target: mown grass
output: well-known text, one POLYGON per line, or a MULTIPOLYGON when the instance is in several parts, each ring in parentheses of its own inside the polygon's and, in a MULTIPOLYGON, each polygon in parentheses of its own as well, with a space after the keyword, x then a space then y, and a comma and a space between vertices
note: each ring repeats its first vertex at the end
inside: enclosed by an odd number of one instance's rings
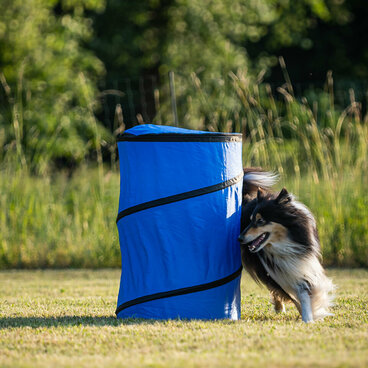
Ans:
POLYGON ((277 367, 365 367, 368 363, 368 270, 328 270, 329 274, 338 286, 336 304, 333 308, 334 315, 316 323, 306 325, 302 323, 293 306, 288 306, 286 314, 274 315, 266 290, 258 286, 245 274, 242 281, 242 321, 198 321, 176 320, 165 321, 141 320, 115 320, 114 313, 120 275, 118 270, 77 270, 73 271, 0 271, 0 366, 6 367, 15 366, 23 367, 70 366, 93 367, 105 366, 118 367, 142 366, 161 367, 254 367, 258 366, 277 367))

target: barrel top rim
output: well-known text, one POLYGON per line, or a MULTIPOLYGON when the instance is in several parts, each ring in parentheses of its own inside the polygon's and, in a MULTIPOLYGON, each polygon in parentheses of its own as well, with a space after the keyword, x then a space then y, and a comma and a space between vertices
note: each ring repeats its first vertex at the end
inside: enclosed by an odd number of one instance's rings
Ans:
POLYGON ((241 141, 242 137, 242 133, 210 132, 206 131, 186 129, 167 125, 145 124, 135 126, 127 130, 123 133, 117 136, 117 141, 221 141, 241 141))
POLYGON ((136 135, 131 134, 127 133, 121 134, 116 138, 118 142, 128 141, 139 142, 242 142, 242 133, 214 133, 210 132, 206 134, 196 134, 168 133, 160 133, 136 135))

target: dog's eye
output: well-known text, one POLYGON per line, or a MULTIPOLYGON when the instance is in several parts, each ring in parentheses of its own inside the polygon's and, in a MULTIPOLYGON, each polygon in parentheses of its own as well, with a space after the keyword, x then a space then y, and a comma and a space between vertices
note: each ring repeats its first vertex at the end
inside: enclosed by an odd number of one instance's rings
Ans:
POLYGON ((258 225, 263 225, 267 222, 262 218, 259 218, 256 223, 258 225))

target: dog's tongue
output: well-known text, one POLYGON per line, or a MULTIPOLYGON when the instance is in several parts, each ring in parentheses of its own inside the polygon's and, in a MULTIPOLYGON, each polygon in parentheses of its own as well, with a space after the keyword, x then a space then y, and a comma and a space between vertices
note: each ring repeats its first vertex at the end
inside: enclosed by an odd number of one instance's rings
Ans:
POLYGON ((261 235, 257 238, 249 245, 249 249, 252 251, 255 251, 261 243, 262 243, 266 236, 265 232, 264 234, 261 235))
POLYGON ((257 238, 252 242, 252 246, 256 247, 264 240, 265 236, 265 234, 263 234, 257 238))

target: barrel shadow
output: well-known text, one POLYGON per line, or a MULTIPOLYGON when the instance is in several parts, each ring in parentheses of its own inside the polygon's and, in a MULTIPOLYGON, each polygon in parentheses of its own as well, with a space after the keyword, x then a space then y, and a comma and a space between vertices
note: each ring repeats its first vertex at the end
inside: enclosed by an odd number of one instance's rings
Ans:
POLYGON ((29 327, 33 328, 48 327, 73 326, 110 326, 131 325, 135 324, 140 325, 150 325, 159 323, 163 323, 166 321, 143 319, 118 319, 113 316, 60 316, 40 317, 34 316, 36 317, 4 317, 0 318, 0 330, 10 328, 14 328, 29 327))
MULTIPOLYGON (((0 330, 11 328, 16 328, 29 327, 33 328, 48 327, 73 326, 111 326, 132 325, 158 325, 162 324, 163 325, 168 322, 167 320, 147 319, 132 318, 122 319, 118 319, 113 316, 60 316, 40 317, 34 316, 36 317, 0 317, 0 330)), ((183 323, 189 323, 194 320, 180 319, 173 319, 172 321, 183 323)), ((212 320, 202 320, 202 322, 215 322, 212 320)))

